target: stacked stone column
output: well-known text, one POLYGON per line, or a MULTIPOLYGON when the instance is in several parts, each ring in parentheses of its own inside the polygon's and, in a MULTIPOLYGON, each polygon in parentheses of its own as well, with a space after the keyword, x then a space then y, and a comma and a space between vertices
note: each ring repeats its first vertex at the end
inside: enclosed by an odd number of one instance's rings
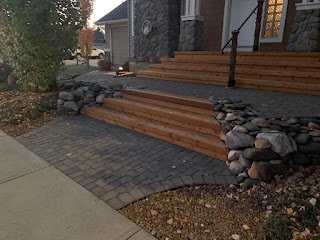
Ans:
POLYGON ((288 51, 303 52, 316 52, 320 51, 320 9, 314 9, 312 10, 298 10, 296 14, 295 20, 295 24, 293 25, 292 32, 289 39, 289 44, 287 48, 288 51))

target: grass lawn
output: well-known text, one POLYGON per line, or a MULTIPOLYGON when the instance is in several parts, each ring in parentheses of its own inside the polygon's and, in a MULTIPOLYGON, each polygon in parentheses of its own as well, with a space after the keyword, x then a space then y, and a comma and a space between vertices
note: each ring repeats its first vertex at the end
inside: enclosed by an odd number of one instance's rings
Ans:
POLYGON ((86 64, 80 64, 78 65, 67 65, 63 66, 63 68, 61 74, 62 76, 71 75, 80 75, 91 72, 99 69, 97 68, 99 67, 92 67, 91 65, 89 69, 86 64))

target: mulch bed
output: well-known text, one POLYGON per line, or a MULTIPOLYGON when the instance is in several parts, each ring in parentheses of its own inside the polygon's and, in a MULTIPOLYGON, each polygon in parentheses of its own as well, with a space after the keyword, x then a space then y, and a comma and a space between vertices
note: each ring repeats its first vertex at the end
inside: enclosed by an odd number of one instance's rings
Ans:
MULTIPOLYGON (((309 167, 285 177, 278 177, 270 183, 244 191, 241 187, 209 186, 196 186, 156 194, 133 204, 121 210, 121 213, 143 228, 158 239, 191 239, 195 240, 210 239, 266 239, 261 233, 263 226, 266 221, 279 206, 280 202, 285 199, 296 198, 295 193, 305 193, 310 194, 311 198, 306 199, 307 203, 310 199, 319 197, 320 189, 320 167, 309 167)), ((308 229, 299 232, 298 229, 293 229, 294 235, 293 239, 320 239, 320 237, 308 232, 308 229)), ((281 209, 284 215, 291 214, 289 217, 294 222, 294 214, 291 208, 281 209)), ((319 222, 318 233, 320 232, 320 213, 317 217, 319 222)), ((298 208, 303 210, 303 205, 298 208)))
POLYGON ((40 93, 17 91, 9 91, 7 92, 0 92, 0 129, 7 133, 9 135, 13 137, 19 136, 38 128, 47 123, 51 121, 57 117, 55 109, 56 109, 56 102, 58 98, 58 92, 40 93))

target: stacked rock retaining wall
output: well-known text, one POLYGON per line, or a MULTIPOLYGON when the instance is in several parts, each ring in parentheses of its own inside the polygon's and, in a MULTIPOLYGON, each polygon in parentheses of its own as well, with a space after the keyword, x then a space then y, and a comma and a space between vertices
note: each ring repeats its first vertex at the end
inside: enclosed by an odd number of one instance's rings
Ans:
POLYGON ((290 172, 298 170, 299 166, 312 165, 320 165, 320 120, 316 118, 290 118, 286 117, 278 118, 263 118, 259 117, 257 112, 252 109, 249 104, 245 103, 238 99, 230 100, 231 99, 216 100, 212 97, 208 99, 215 104, 215 118, 220 122, 222 129, 220 137, 225 143, 230 150, 227 163, 232 173, 236 175, 239 183, 250 180, 253 181, 270 181, 277 175, 284 175, 290 172))

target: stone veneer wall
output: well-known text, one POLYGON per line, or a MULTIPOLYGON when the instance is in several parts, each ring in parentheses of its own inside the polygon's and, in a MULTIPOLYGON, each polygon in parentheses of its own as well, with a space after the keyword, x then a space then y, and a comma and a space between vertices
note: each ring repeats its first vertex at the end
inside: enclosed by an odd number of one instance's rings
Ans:
POLYGON ((135 42, 134 60, 138 62, 146 62, 155 63, 159 62, 161 57, 173 57, 173 53, 178 49, 180 28, 180 16, 181 0, 139 0, 136 4, 136 11, 135 34, 134 42, 135 42), (147 20, 150 21, 153 28, 151 33, 147 36, 143 35, 142 30, 142 23, 147 20))
POLYGON ((203 29, 203 23, 202 21, 194 20, 190 20, 188 21, 182 21, 180 27, 180 31, 179 46, 178 50, 181 51, 199 51, 203 50, 203 43, 202 39, 203 29))
POLYGON ((289 39, 289 44, 287 48, 288 51, 294 51, 313 52, 320 51, 320 9, 316 9, 314 10, 301 10, 297 11, 295 19, 295 23, 293 26, 291 35, 289 39))

